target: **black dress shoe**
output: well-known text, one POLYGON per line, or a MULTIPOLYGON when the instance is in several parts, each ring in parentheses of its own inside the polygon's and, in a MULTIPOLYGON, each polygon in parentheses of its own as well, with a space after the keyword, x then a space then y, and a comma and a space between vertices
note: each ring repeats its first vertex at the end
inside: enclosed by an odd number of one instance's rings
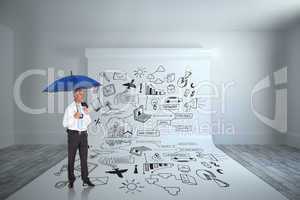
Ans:
POLYGON ((68 186, 69 188, 73 188, 73 182, 69 182, 68 186))
POLYGON ((87 186, 92 187, 96 186, 89 180, 88 180, 84 182, 83 181, 83 186, 86 187, 87 186))

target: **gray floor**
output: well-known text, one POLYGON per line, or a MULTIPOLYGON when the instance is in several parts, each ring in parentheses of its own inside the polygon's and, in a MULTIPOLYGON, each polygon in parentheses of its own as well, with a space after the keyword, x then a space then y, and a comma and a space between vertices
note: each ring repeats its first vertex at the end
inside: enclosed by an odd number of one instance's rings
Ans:
POLYGON ((4 199, 43 173, 63 159, 67 156, 67 152, 66 145, 14 145, 0 150, 0 199, 4 199))
MULTIPOLYGON (((300 150, 286 146, 251 145, 218 145, 217 147, 244 166, 250 171, 255 174, 291 200, 300 200, 300 150)), ((60 161, 65 158, 67 154, 65 145, 16 145, 4 149, 0 149, 0 199, 5 199, 5 198, 36 178, 60 161)))
POLYGON ((253 145, 218 145, 217 147, 223 151, 232 158, 241 164, 245 167, 250 171, 259 177, 272 186, 281 193, 288 198, 292 200, 300 200, 300 150, 292 147, 284 146, 253 145))

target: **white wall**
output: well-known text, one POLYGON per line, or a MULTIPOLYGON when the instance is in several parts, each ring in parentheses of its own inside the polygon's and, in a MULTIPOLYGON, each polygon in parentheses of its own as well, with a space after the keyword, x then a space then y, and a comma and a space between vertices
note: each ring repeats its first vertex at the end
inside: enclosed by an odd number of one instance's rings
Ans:
POLYGON ((287 144, 293 146, 300 147, 300 125, 299 121, 300 117, 300 100, 299 102, 300 96, 299 87, 300 79, 299 74, 300 76, 300 55, 299 57, 300 49, 300 24, 287 31, 286 36, 286 57, 288 65, 288 127, 287 144))
MULTIPOLYGON (((220 34, 222 36, 215 40, 213 46, 220 49, 219 58, 216 62, 211 72, 213 80, 218 83, 223 82, 234 81, 236 84, 229 89, 225 101, 226 111, 224 115, 217 115, 223 117, 227 121, 232 121, 236 128, 236 134, 232 136, 228 135, 223 135, 215 136, 215 143, 223 143, 227 144, 234 143, 256 143, 260 144, 271 143, 280 143, 284 142, 285 135, 278 132, 262 123, 253 113, 251 109, 251 92, 255 84, 281 67, 285 66, 285 63, 282 49, 284 45, 282 38, 282 33, 262 33, 248 32, 244 33, 220 34)), ((274 87, 269 88, 255 95, 254 102, 258 112, 272 119, 274 116, 275 108, 274 87)))
MULTIPOLYGON (((87 32, 83 31, 71 32, 39 32, 25 31, 17 35, 17 58, 15 78, 23 72, 31 68, 46 69, 50 67, 66 70, 66 74, 70 69, 75 73, 86 73, 86 67, 84 57, 84 47, 166 47, 183 48, 195 47, 214 48, 218 49, 218 58, 212 68, 212 80, 218 84, 229 81, 234 81, 235 85, 228 90, 227 102, 228 104, 226 113, 222 116, 224 120, 232 122, 236 128, 236 136, 215 136, 215 142, 220 143, 267 143, 282 142, 282 136, 274 137, 274 131, 265 125, 256 118, 251 110, 250 101, 251 90, 257 82, 273 71, 274 67, 281 65, 280 51, 282 50, 281 33, 267 32, 203 32, 199 33, 151 32, 87 32)), ((15 126, 17 143, 65 143, 65 135, 61 123, 62 114, 54 114, 32 115, 24 113, 15 106, 15 126)), ((46 106, 47 98, 41 91, 48 81, 39 77, 35 77, 25 82, 23 86, 22 98, 27 105, 35 108, 46 106)), ((263 113, 269 116, 273 115, 272 94, 267 92, 257 99, 257 104, 263 113)))
POLYGON ((0 99, 0 109, 1 107, 0 116, 0 128, 1 126, 0 135, 0 148, 2 148, 14 144, 14 127, 13 110, 12 91, 14 67, 14 34, 12 30, 6 26, 0 25, 0 70, 1 68, 0 79, 1 90, 0 99))
MULTIPOLYGON (((11 26, 15 36, 15 61, 14 80, 23 72, 33 68, 42 69, 52 68, 63 69, 68 73, 70 69, 75 73, 87 73, 86 62, 84 58, 84 49, 91 47, 97 48, 110 47, 124 47, 129 48, 150 47, 187 48, 196 47, 213 48, 218 49, 218 58, 211 69, 212 79, 218 84, 229 81, 234 81, 235 85, 227 90, 227 109, 225 114, 219 114, 215 119, 223 118, 225 122, 232 122, 236 128, 236 136, 215 136, 215 143, 281 143, 285 136, 281 134, 276 134, 274 130, 266 126, 254 116, 250 104, 250 95, 255 83, 271 73, 276 69, 285 65, 282 52, 284 46, 281 32, 264 32, 238 31, 232 32, 232 30, 265 30, 264 27, 270 27, 271 23, 267 26, 262 23, 256 28, 251 25, 257 25, 259 21, 250 16, 254 9, 258 9, 261 14, 259 18, 263 18, 266 12, 255 7, 251 10, 246 6, 242 9, 246 12, 241 12, 235 2, 229 5, 231 9, 226 9, 218 2, 208 3, 208 8, 197 1, 192 4, 163 2, 138 2, 125 3, 120 1, 98 1, 74 3, 69 1, 61 1, 57 2, 32 0, 23 1, 13 0, 3 0, 0 9, 0 22, 11 26), (223 14, 225 22, 219 21, 223 14), (220 12, 209 12, 218 8, 220 12), (206 12, 199 12, 198 6, 206 12), (213 19, 202 14, 212 15, 213 19), (200 32, 210 30, 214 32, 200 32), (243 18, 237 18, 242 14, 243 18), (224 31, 219 31, 220 27, 224 31)), ((61 123, 62 114, 54 114, 32 115, 22 112, 18 107, 14 107, 14 116, 15 138, 17 143, 64 143, 66 138, 61 123)), ((25 81, 22 90, 21 97, 26 105, 36 108, 46 106, 47 98, 41 91, 47 84, 47 79, 36 76, 25 81)), ((257 96, 256 105, 263 114, 272 117, 274 113, 273 107, 274 101, 272 90, 257 96)), ((279 16, 270 18, 278 23, 279 16)), ((274 11, 270 6, 264 6, 274 11)), ((10 105, 8 101, 3 105, 10 105)))

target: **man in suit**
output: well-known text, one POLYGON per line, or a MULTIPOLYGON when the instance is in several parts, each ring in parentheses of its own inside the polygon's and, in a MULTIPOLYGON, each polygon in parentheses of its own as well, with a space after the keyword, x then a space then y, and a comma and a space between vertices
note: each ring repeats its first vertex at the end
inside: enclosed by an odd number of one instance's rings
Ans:
POLYGON ((78 148, 80 157, 81 171, 81 177, 83 182, 83 186, 95 186, 91 182, 88 177, 88 167, 87 163, 88 151, 87 128, 91 121, 87 104, 83 102, 85 95, 83 89, 76 89, 73 94, 74 94, 74 101, 66 108, 63 119, 63 127, 67 128, 68 140, 68 172, 69 188, 73 188, 73 184, 75 180, 74 169, 75 157, 78 148))

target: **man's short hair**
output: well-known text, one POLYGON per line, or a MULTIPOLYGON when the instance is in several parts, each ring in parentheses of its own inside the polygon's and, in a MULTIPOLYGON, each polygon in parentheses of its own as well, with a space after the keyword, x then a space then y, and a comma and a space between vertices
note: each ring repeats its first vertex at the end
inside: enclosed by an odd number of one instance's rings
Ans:
POLYGON ((78 88, 73 91, 73 95, 74 95, 78 92, 82 91, 84 89, 80 88, 78 88))

